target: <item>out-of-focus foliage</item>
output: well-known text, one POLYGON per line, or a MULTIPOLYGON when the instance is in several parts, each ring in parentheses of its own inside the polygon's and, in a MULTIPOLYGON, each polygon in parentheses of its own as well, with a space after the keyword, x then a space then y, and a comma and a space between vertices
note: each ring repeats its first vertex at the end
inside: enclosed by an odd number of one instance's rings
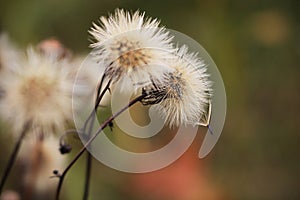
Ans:
MULTIPOLYGON (((144 175, 126 174, 110 169, 94 161, 91 195, 91 199, 143 199, 147 196, 166 200, 170 192, 180 197, 181 188, 190 193, 197 191, 197 187, 193 190, 189 190, 192 184, 199 187, 198 193, 194 195, 195 200, 208 198, 233 200, 238 199, 300 199, 299 187, 300 183, 299 159, 300 131, 299 119, 300 101, 299 85, 300 63, 300 48, 299 1, 293 0, 284 1, 278 0, 223 0, 217 1, 201 0, 153 0, 149 1, 133 0, 67 0, 63 1, 55 0, 14 0, 0 2, 0 30, 7 32, 17 44, 24 46, 29 43, 36 44, 47 37, 55 37, 75 52, 87 52, 89 43, 87 32, 93 21, 97 21, 98 17, 113 11, 117 7, 132 10, 146 11, 147 15, 159 18, 166 27, 189 35, 205 47, 215 61, 223 77, 227 93, 228 107, 226 123, 220 139, 212 153, 202 161, 197 159, 197 144, 175 164, 161 171, 144 175), (185 179, 186 184, 174 184, 185 179), (191 179, 177 178, 178 174, 191 179), (188 167, 181 163, 188 163, 188 167), (173 187, 166 187, 169 183, 173 187), (197 172, 189 172, 196 169, 197 172)), ((84 164, 79 162, 67 178, 64 194, 70 199, 80 199, 82 194, 84 164)), ((2 124, 0 132, 1 144, 0 165, 2 173, 13 143, 6 133, 6 126, 2 124)), ((15 179, 13 175, 9 185, 13 187, 15 179)))

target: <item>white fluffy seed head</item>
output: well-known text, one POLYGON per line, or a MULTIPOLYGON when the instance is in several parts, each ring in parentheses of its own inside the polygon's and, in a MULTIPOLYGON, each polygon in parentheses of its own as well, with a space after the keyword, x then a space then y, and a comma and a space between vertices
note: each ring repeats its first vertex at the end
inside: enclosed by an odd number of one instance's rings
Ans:
POLYGON ((209 76, 206 71, 207 71, 206 65, 198 58, 196 54, 188 53, 188 50, 186 46, 182 46, 177 52, 173 59, 169 60, 169 64, 174 70, 173 72, 165 73, 163 82, 156 82, 148 87, 144 88, 146 93, 152 94, 152 98, 148 99, 150 101, 144 100, 144 104, 157 104, 161 106, 156 106, 158 112, 164 117, 166 122, 170 127, 190 124, 195 125, 199 124, 200 120, 203 116, 208 114, 207 112, 212 93, 212 83, 209 79, 209 76))
POLYGON ((69 61, 65 59, 58 60, 53 56, 37 53, 34 49, 29 48, 26 55, 18 62, 16 67, 1 74, 0 84, 4 91, 4 95, 0 100, 0 113, 4 119, 10 121, 14 129, 14 132, 19 133, 26 122, 31 121, 32 125, 31 131, 38 134, 47 134, 62 131, 66 122, 72 120, 72 93, 74 76, 74 67, 70 65, 69 61))
POLYGON ((172 38, 164 27, 159 27, 159 22, 157 19, 145 18, 145 13, 141 13, 137 11, 132 14, 121 9, 117 9, 114 15, 110 15, 108 18, 104 17, 100 17, 100 25, 93 24, 90 33, 96 41, 90 46, 94 48, 94 53, 98 60, 103 63, 107 77, 115 82, 119 81, 123 89, 127 88, 128 84, 136 86, 145 85, 150 83, 152 78, 161 79, 161 75, 165 70, 169 70, 164 61, 174 50, 171 43, 172 38))

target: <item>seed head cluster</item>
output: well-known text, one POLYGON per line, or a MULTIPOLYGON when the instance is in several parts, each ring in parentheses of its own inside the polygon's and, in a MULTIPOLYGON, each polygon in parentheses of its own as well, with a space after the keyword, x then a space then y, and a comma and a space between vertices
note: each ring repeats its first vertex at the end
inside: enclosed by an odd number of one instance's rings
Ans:
POLYGON ((129 92, 138 89, 146 96, 140 101, 145 105, 152 105, 157 104, 156 109, 164 118, 166 122, 170 127, 190 124, 195 125, 199 124, 204 115, 208 115, 208 109, 212 95, 212 83, 209 79, 205 62, 200 59, 196 53, 190 53, 187 46, 178 47, 172 43, 172 37, 164 27, 160 27, 160 22, 156 19, 146 18, 144 13, 137 12, 131 13, 123 10, 117 9, 114 15, 107 17, 100 17, 100 25, 94 24, 90 31, 95 41, 91 45, 94 49, 93 53, 105 71, 104 76, 112 81, 113 84, 117 83, 121 86, 121 90, 129 92))
MULTIPOLYGON (((47 134, 62 131, 66 122, 72 120, 72 96, 74 68, 69 60, 65 59, 57 59, 57 57, 41 53, 31 47, 26 51, 25 55, 20 55, 20 59, 16 61, 11 61, 13 67, 8 68, 1 73, 0 86, 4 92, 2 97, 0 100, 0 109, 1 115, 5 120, 10 121, 16 133, 20 131, 26 123, 31 122, 31 131, 37 134, 47 134)), ((7 66, 11 66, 9 62, 7 66)))
POLYGON ((131 86, 138 86, 145 85, 151 82, 151 79, 160 79, 163 72, 169 69, 165 61, 174 50, 171 43, 172 38, 168 32, 164 27, 159 27, 160 23, 157 19, 145 18, 145 13, 135 12, 132 14, 123 10, 117 9, 114 15, 110 15, 108 18, 102 16, 98 25, 94 23, 90 31, 90 33, 94 39, 94 41, 91 45, 94 49, 93 53, 98 61, 101 62, 105 70, 105 75, 115 83, 118 82, 122 90, 126 91, 130 90, 131 86))
MULTIPOLYGON (((99 23, 94 23, 89 31, 93 39, 91 46, 93 50, 91 56, 95 59, 103 77, 104 82, 111 84, 110 88, 120 87, 121 91, 128 92, 142 93, 145 97, 140 101, 144 105, 155 105, 157 112, 161 114, 170 127, 190 124, 197 125, 203 117, 208 114, 208 108, 213 94, 212 83, 207 72, 207 66, 196 53, 189 52, 187 45, 179 47, 173 42, 173 37, 166 28, 161 26, 159 20, 145 17, 145 13, 137 11, 132 13, 118 8, 114 14, 100 18, 99 23)), ((62 130, 67 121, 72 121, 72 94, 85 91, 72 90, 76 73, 75 66, 70 60, 70 52, 67 51, 54 40, 44 41, 37 49, 29 48, 23 56, 7 43, 7 39, 1 35, 0 42, 0 77, 0 108, 1 116, 12 123, 15 130, 19 132, 28 121, 32 122, 31 130, 39 134, 52 133, 62 130)), ((84 75, 88 77, 93 77, 91 83, 98 79, 91 70, 84 75)))

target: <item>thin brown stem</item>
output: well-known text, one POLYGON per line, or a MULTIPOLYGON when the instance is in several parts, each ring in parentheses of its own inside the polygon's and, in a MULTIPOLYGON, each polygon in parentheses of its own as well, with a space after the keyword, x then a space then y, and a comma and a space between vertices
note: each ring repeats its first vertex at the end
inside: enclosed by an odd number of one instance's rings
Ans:
POLYGON ((87 200, 89 195, 90 178, 91 177, 92 165, 92 156, 89 151, 88 153, 87 151, 86 165, 86 169, 85 180, 84 189, 83 200, 87 200))
POLYGON ((130 107, 136 103, 142 100, 146 95, 147 94, 143 94, 130 101, 129 103, 116 113, 104 121, 102 125, 100 127, 96 132, 95 135, 90 138, 81 149, 77 154, 75 157, 69 164, 63 172, 59 177, 59 181, 56 193, 56 200, 59 200, 59 197, 63 181, 67 173, 76 162, 86 150, 93 140, 101 133, 103 129, 107 127, 110 123, 111 122, 122 113, 130 107))
POLYGON ((100 85, 98 87, 97 91, 97 95, 95 103, 94 108, 88 117, 84 124, 83 128, 83 132, 85 132, 86 128, 87 127, 89 122, 92 118, 95 114, 96 116, 97 109, 100 103, 100 102, 107 91, 107 89, 108 91, 111 83, 111 80, 107 83, 105 87, 101 93, 100 95, 100 92, 102 87, 103 81, 105 76, 103 74, 103 77, 102 77, 100 85))
POLYGON ((7 166, 6 166, 4 174, 1 180, 0 189, 0 193, 1 195, 4 186, 6 182, 8 175, 9 175, 15 161, 18 153, 21 146, 22 141, 24 138, 31 124, 31 122, 27 122, 24 126, 20 135, 18 139, 16 144, 15 145, 12 153, 9 159, 7 166))
MULTIPOLYGON (((92 161, 92 157, 89 151, 88 153, 87 151, 86 166, 85 180, 84 189, 83 200, 87 200, 88 198, 89 193, 89 189, 91 174, 92 168, 91 170, 92 161)), ((96 112, 94 116, 93 114, 88 132, 88 137, 90 137, 94 123, 96 116, 96 112)))
MULTIPOLYGON (((88 137, 90 137, 94 124, 96 117, 97 113, 97 109, 102 99, 109 88, 110 86, 111 80, 108 82, 102 92, 101 91, 102 86, 105 78, 105 73, 102 77, 102 78, 97 90, 97 96, 95 104, 94 109, 91 114, 87 120, 88 123, 89 118, 91 120, 89 128, 87 132, 88 137)), ((88 200, 90 182, 92 170, 92 157, 90 153, 91 152, 87 152, 86 169, 85 180, 84 189, 83 200, 88 200)), ((86 122, 84 129, 84 132, 87 125, 87 123, 86 122)))

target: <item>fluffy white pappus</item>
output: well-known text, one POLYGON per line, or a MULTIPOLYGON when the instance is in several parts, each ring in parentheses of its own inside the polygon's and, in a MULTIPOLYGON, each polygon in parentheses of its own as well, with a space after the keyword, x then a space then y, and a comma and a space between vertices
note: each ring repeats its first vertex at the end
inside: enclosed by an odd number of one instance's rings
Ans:
POLYGON ((160 22, 156 19, 149 18, 145 18, 145 13, 141 13, 137 11, 133 13, 128 12, 121 9, 117 9, 114 15, 110 15, 108 18, 104 17, 100 17, 100 25, 94 24, 89 32, 96 41, 90 46, 94 48, 93 53, 98 60, 102 62, 105 69, 105 75, 114 82, 120 81, 122 89, 126 89, 129 85, 137 86, 149 84, 152 79, 161 79, 162 73, 169 69, 165 61, 175 49, 171 43, 172 38, 164 27, 159 27, 160 22))
POLYGON ((19 133, 23 127, 27 122, 31 121, 32 125, 30 131, 39 134, 47 134, 62 131, 67 121, 72 121, 72 95, 74 76, 74 66, 71 66, 69 61, 65 59, 58 60, 55 58, 48 55, 37 53, 33 48, 29 48, 26 55, 22 57, 16 68, 9 70, 1 74, 0 84, 4 91, 4 94, 0 100, 0 112, 2 117, 11 123, 15 133, 19 133))
POLYGON ((155 106, 158 112, 162 115, 166 122, 171 127, 183 125, 198 125, 202 117, 208 114, 208 108, 212 94, 212 83, 209 79, 209 75, 207 72, 207 66, 198 58, 197 54, 189 53, 187 46, 182 46, 177 52, 172 60, 168 60, 171 67, 175 70, 170 73, 166 73, 164 76, 164 82, 157 82, 151 85, 151 89, 147 88, 145 92, 151 94, 151 98, 145 100, 144 104, 157 104, 160 106, 155 106))

